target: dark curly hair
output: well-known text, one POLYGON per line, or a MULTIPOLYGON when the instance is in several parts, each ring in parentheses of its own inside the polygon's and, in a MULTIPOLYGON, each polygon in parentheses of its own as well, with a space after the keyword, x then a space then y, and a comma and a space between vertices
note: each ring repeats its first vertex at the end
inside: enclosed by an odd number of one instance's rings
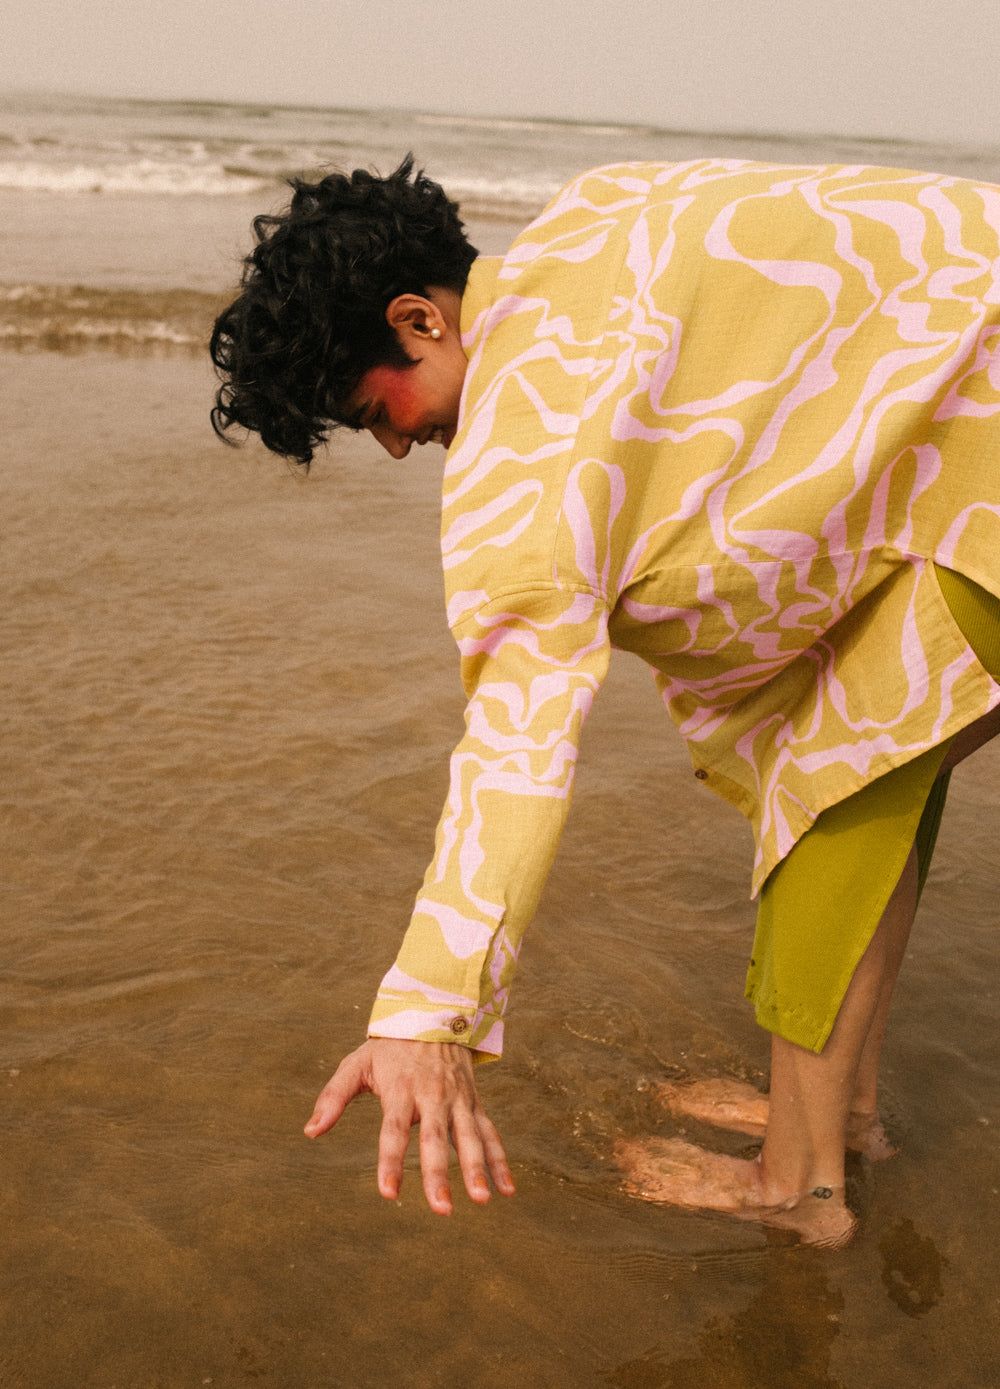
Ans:
POLYGON ((315 184, 290 179, 294 193, 288 209, 279 215, 261 215, 252 222, 257 244, 244 261, 240 295, 216 319, 209 349, 222 383, 211 412, 212 428, 227 443, 236 442, 225 432, 236 426, 258 432, 268 449, 308 466, 315 448, 336 426, 352 423, 343 413, 345 402, 368 369, 383 364, 406 366, 411 362, 384 316, 388 303, 400 293, 424 294, 434 285, 463 292, 476 251, 466 238, 457 208, 439 185, 415 169, 411 154, 386 178, 359 168, 349 175, 333 172, 315 184))

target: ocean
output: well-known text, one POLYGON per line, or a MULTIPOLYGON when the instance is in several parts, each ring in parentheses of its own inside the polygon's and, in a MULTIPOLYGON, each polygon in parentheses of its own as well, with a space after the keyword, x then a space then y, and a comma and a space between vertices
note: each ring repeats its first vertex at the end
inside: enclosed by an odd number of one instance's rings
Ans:
POLYGON ((98 344, 155 349, 200 349, 205 325, 225 289, 235 283, 254 214, 279 209, 288 198, 287 178, 363 166, 388 173, 408 151, 460 204, 476 245, 486 254, 497 253, 569 178, 587 167, 628 159, 682 159, 707 155, 791 162, 863 162, 929 169, 1000 182, 1000 144, 991 150, 899 142, 680 133, 644 127, 383 111, 352 111, 192 102, 115 101, 83 97, 0 96, 0 342, 66 348, 98 344))
MULTIPOLYGON (((520 1194, 440 1220, 426 1212, 413 1160, 398 1204, 375 1194, 376 1104, 357 1102, 330 1136, 310 1145, 300 1134, 318 1088, 362 1034, 373 990, 395 951, 428 857, 463 708, 454 646, 445 625, 438 551, 439 453, 395 464, 364 437, 338 438, 306 477, 253 444, 229 451, 209 431, 213 378, 204 347, 213 315, 234 289, 254 214, 281 206, 288 175, 364 165, 387 171, 408 151, 460 201, 475 244, 496 253, 570 174, 612 159, 698 156, 907 165, 1000 181, 1000 151, 872 141, 687 134, 644 128, 392 112, 11 96, 0 99, 0 356, 2 363, 0 782, 4 976, 0 996, 4 1328, 0 1383, 13 1389, 168 1389, 186 1385, 434 1389, 486 1381, 551 1389, 961 1389, 1000 1381, 996 1040, 1000 749, 994 744, 958 770, 902 978, 886 1056, 885 1117, 903 1152, 878 1168, 853 1160, 848 1194, 862 1221, 856 1241, 836 1254, 797 1247, 782 1235, 633 1201, 608 1159, 616 1137, 682 1131, 654 1098, 661 1079, 722 1076, 765 1083, 768 1046, 741 994, 753 927, 750 835, 737 813, 692 787, 688 760, 638 662, 616 661, 588 726, 570 824, 518 972, 504 1062, 481 1071, 482 1100, 504 1135, 520 1194)), ((713 1136, 728 1152, 747 1152, 745 1138, 713 1136)))

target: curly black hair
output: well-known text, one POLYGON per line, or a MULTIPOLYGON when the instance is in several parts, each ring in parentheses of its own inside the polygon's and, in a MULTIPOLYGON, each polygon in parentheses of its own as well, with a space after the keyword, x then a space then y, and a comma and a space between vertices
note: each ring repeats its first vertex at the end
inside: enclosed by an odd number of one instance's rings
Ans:
POLYGON ((244 260, 240 295, 216 318, 209 351, 222 382, 210 416, 215 433, 227 443, 236 442, 225 432, 235 426, 258 432, 267 448, 309 467, 315 447, 338 425, 349 424, 343 405, 366 371, 381 364, 406 366, 411 362, 384 316, 388 303, 400 293, 424 294, 434 285, 462 292, 477 252, 466 237, 456 206, 440 186, 415 169, 412 153, 386 178, 359 168, 349 175, 333 172, 314 184, 293 178, 291 205, 279 215, 261 215, 252 222, 257 244, 244 260))

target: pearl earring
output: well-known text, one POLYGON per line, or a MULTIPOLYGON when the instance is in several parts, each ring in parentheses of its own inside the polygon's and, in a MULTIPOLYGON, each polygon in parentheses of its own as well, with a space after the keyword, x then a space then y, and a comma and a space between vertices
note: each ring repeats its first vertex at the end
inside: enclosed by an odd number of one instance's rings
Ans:
POLYGON ((442 335, 440 329, 434 326, 430 331, 430 337, 435 340, 440 339, 442 335))

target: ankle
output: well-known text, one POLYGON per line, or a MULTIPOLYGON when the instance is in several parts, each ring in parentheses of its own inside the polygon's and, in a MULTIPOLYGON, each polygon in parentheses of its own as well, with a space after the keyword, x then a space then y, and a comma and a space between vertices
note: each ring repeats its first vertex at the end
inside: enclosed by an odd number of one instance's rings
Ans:
POLYGON ((803 1172, 800 1180, 785 1167, 775 1168, 767 1159, 766 1151, 762 1149, 754 1162, 758 1203, 762 1207, 778 1210, 790 1209, 796 1205, 801 1197, 805 1176, 803 1172))
POLYGON ((835 1198, 842 1202, 844 1193, 844 1179, 842 1170, 838 1172, 833 1171, 834 1164, 821 1165, 811 1161, 796 1165, 794 1170, 788 1167, 776 1168, 767 1162, 766 1154, 763 1149, 755 1161, 757 1193, 762 1206, 778 1210, 790 1210, 808 1197, 823 1201, 835 1198))

